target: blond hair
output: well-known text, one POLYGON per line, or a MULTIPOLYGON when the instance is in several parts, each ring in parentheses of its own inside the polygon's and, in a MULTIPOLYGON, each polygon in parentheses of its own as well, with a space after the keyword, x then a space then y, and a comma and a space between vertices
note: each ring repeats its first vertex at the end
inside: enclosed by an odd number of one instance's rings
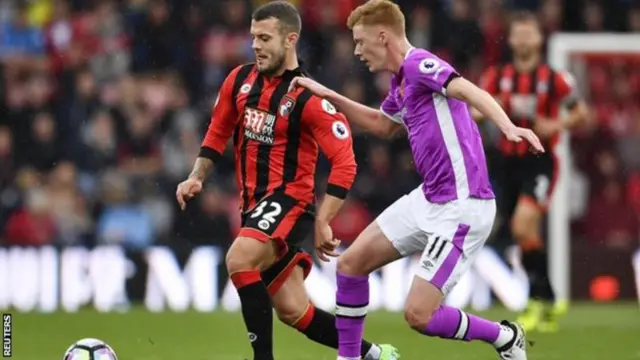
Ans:
POLYGON ((391 1, 389 0, 369 0, 364 4, 359 6, 354 10, 350 14, 347 21, 347 27, 352 30, 355 25, 380 25, 387 26, 399 35, 405 33, 405 18, 399 6, 391 1))

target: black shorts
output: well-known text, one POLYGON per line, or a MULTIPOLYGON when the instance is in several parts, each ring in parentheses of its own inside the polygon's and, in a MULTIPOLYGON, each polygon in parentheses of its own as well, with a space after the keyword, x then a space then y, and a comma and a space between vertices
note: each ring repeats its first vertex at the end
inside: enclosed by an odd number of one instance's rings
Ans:
POLYGON ((501 165, 497 171, 497 176, 495 177, 498 193, 498 209, 501 215, 506 218, 511 218, 515 210, 517 204, 521 201, 528 201, 534 204, 544 212, 546 212, 550 202, 556 182, 558 174, 557 162, 553 154, 544 154, 539 156, 533 155, 528 155, 524 157, 504 157, 500 159, 501 165))
POLYGON ((302 250, 300 246, 313 229, 315 217, 313 205, 301 202, 283 193, 273 193, 258 202, 255 207, 242 216, 242 227, 238 236, 253 238, 263 242, 274 241, 278 248, 278 260, 262 273, 262 277, 271 295, 275 294, 297 265, 302 267, 305 279, 310 272, 313 262, 311 255, 302 250))

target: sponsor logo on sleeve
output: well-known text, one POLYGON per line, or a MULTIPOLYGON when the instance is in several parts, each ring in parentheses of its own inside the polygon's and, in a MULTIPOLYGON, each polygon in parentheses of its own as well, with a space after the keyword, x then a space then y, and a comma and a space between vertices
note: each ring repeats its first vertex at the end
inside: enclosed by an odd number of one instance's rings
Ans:
POLYGON ((333 104, 331 104, 328 100, 324 99, 321 100, 321 105, 324 111, 331 115, 335 115, 337 112, 337 111, 333 104))
POLYGON ((335 137, 339 139, 340 140, 344 140, 348 138, 349 136, 349 131, 347 127, 343 122, 339 121, 335 121, 332 125, 332 131, 335 137))

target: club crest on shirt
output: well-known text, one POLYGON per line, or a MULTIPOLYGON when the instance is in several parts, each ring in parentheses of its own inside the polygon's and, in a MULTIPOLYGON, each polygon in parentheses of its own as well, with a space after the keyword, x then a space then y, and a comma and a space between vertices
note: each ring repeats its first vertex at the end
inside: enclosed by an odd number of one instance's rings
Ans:
POLYGON ((244 94, 249 93, 250 89, 251 89, 251 85, 247 83, 244 83, 240 88, 240 93, 244 94))
POLYGON ((347 127, 343 122, 339 121, 335 121, 332 125, 332 131, 335 137, 339 139, 340 140, 344 140, 348 138, 349 136, 349 131, 347 127))
POLYGON ((296 103, 296 101, 290 97, 288 96, 284 96, 281 101, 280 103, 279 110, 279 114, 283 117, 285 117, 289 115, 292 111, 296 103))

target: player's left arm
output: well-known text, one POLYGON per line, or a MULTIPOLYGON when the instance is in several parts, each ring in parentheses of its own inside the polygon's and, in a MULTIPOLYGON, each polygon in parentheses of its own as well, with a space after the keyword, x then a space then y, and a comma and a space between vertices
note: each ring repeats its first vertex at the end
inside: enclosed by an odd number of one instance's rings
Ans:
POLYGON ((484 117, 491 119, 503 132, 507 132, 516 126, 510 120, 500 105, 491 94, 475 85, 462 77, 454 68, 445 62, 437 58, 426 57, 413 66, 404 67, 407 74, 407 78, 411 78, 415 82, 414 86, 419 86, 431 91, 436 92, 448 97, 456 98, 465 102, 473 108, 477 109, 484 117))
POLYGON ((318 211, 316 221, 327 224, 333 219, 340 209, 355 179, 357 165, 355 161, 351 131, 344 115, 340 113, 326 100, 313 96, 306 105, 302 113, 303 121, 310 129, 321 150, 325 155, 331 164, 331 169, 328 181, 326 195, 318 211))
POLYGON ((519 142, 525 139, 532 145, 536 152, 545 152, 540 141, 533 131, 515 126, 495 98, 486 91, 460 76, 450 65, 439 59, 432 57, 426 57, 405 68, 407 78, 411 78, 414 86, 419 86, 433 92, 439 93, 444 96, 459 99, 476 109, 487 118, 491 119, 510 141, 519 142))

